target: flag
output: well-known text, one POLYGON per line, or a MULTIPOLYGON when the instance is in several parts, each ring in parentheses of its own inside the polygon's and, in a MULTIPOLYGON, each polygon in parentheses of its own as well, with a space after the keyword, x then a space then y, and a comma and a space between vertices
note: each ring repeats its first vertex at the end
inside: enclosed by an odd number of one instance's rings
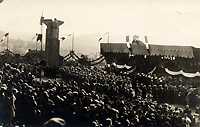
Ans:
POLYGON ((0 0, 0 3, 4 2, 2 1, 4 0, 0 0))
POLYGON ((126 42, 129 42, 129 36, 126 36, 126 42))
POLYGON ((40 25, 42 25, 44 18, 45 17, 41 16, 40 23, 40 25))
POLYGON ((147 36, 145 36, 146 48, 147 49, 149 49, 148 40, 147 41, 147 36))
POLYGON ((3 37, 0 42, 2 42, 9 34, 10 33, 6 33, 3 37))
POLYGON ((101 39, 100 37, 98 41, 101 41, 102 40, 102 36, 101 39))
POLYGON ((130 51, 131 46, 129 42, 127 42, 127 46, 129 49, 130 51))
POLYGON ((146 48, 149 54, 150 54, 150 51, 148 41, 147 36, 145 36, 145 38, 146 48))
POLYGON ((37 41, 41 40, 39 41, 42 42, 42 34, 38 34, 37 41))
POLYGON ((10 33, 7 33, 3 36, 7 37, 9 34, 10 33))
POLYGON ((62 42, 64 39, 65 41, 65 37, 61 37, 62 42))
POLYGON ((67 35, 70 36, 71 36, 71 34, 67 35))

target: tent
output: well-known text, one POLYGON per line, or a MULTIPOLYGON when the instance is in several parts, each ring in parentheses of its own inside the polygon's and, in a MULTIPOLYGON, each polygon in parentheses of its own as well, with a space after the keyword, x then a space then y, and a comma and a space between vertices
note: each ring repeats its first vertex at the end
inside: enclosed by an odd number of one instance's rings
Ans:
POLYGON ((137 42, 132 43, 131 46, 131 52, 128 48, 126 43, 101 43, 100 46, 101 50, 101 54, 105 55, 113 53, 122 54, 122 53, 127 55, 130 53, 132 53, 134 55, 139 55, 156 56, 170 56, 181 57, 190 58, 194 58, 193 47, 191 46, 177 46, 161 45, 157 45, 149 44, 149 53, 147 49, 146 50, 146 45, 142 42, 140 41, 139 40, 137 44, 137 42))

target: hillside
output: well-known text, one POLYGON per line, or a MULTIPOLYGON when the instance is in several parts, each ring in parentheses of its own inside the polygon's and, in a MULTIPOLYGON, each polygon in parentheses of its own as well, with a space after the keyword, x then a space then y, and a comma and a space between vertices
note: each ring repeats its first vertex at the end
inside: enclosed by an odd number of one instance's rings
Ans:
MULTIPOLYGON (((107 36, 102 35, 98 34, 89 34, 85 35, 82 35, 78 36, 74 35, 74 51, 78 54, 90 55, 89 56, 89 57, 93 57, 100 52, 100 42, 98 41, 100 37, 102 37, 104 38, 100 41, 103 42, 107 42, 107 36)), ((22 55, 26 53, 28 50, 29 49, 36 49, 36 37, 33 41, 32 38, 33 38, 35 34, 33 33, 26 33, 14 32, 10 32, 9 34, 9 38, 8 42, 9 48, 13 53, 17 53, 22 55)), ((60 42, 60 55, 64 56, 69 53, 69 52, 72 48, 72 37, 70 36, 59 35, 62 37, 64 36, 66 39, 60 42)), ((6 37, 2 43, 0 43, 0 51, 2 51, 7 48, 7 40, 6 37)), ((117 36, 119 37, 117 38, 110 38, 110 41, 114 42, 117 41, 116 39, 123 41, 124 37, 117 36)), ((0 31, 0 38, 2 38, 6 32, 2 31, 0 31)), ((40 44, 38 41, 37 45, 37 49, 40 49, 40 44)), ((45 46, 44 40, 46 39, 43 39, 43 51, 45 46)))

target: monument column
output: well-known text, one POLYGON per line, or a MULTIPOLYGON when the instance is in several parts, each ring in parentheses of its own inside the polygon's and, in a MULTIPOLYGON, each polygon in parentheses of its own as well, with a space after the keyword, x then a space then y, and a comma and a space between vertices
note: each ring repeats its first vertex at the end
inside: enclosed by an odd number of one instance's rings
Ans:
POLYGON ((59 65, 59 58, 60 46, 60 42, 58 38, 59 38, 59 26, 63 24, 65 22, 61 21, 60 21, 55 18, 53 22, 51 19, 45 19, 42 21, 47 27, 46 31, 46 35, 45 52, 46 54, 45 55, 46 65, 52 67, 60 66, 59 65))

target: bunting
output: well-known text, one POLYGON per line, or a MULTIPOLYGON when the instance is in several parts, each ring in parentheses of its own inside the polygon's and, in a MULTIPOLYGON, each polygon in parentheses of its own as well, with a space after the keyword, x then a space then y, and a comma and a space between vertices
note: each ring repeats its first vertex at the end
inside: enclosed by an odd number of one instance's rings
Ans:
POLYGON ((166 72, 171 75, 180 75, 180 74, 186 77, 190 77, 190 78, 198 76, 199 78, 200 76, 200 72, 192 73, 187 73, 182 71, 184 70, 177 71, 179 72, 171 71, 167 68, 165 68, 165 72, 166 72))

